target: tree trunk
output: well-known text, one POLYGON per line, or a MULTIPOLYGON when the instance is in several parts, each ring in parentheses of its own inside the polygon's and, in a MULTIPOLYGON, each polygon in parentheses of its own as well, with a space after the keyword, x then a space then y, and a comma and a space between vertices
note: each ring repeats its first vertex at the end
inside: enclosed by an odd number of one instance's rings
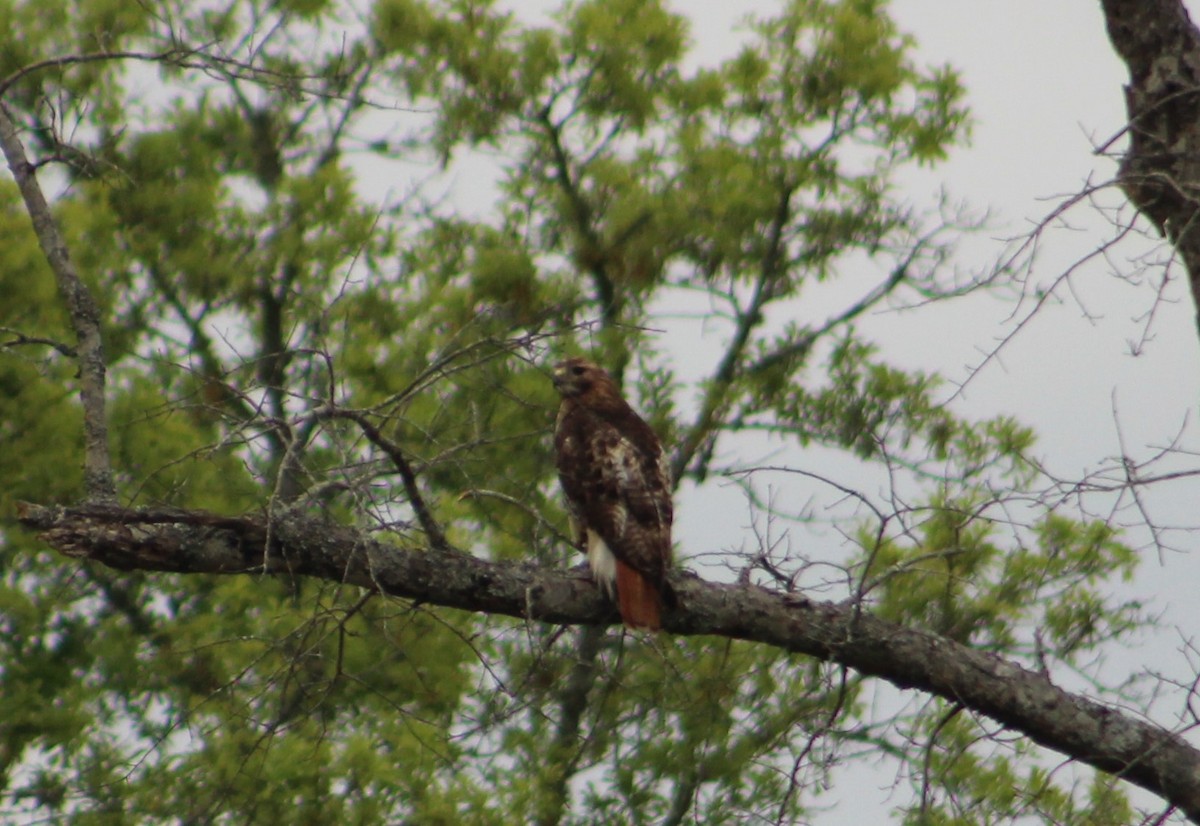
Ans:
POLYGON ((1189 276, 1193 296, 1200 307, 1200 34, 1180 0, 1102 0, 1108 32, 1114 47, 1129 68, 1130 82, 1125 88, 1129 146, 1119 168, 1120 184, 1134 205, 1173 244, 1189 276))

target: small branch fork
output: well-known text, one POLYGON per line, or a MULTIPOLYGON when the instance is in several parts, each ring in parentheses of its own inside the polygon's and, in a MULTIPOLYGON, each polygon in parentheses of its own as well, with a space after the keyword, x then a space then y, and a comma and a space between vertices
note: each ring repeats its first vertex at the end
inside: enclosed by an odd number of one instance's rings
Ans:
POLYGON ((412 466, 399 446, 385 437, 373 423, 362 412, 341 408, 329 407, 322 413, 323 417, 350 420, 359 426, 367 440, 387 455, 399 473, 410 504, 419 523, 429 539, 431 547, 440 552, 447 552, 453 550, 443 530, 425 501, 412 466))

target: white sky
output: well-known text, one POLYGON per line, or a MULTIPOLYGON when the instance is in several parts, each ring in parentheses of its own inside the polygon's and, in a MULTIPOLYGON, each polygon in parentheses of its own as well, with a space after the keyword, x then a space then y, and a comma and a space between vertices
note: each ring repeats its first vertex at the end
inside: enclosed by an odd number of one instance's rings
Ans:
MULTIPOLYGON (((1079 191, 1085 180, 1104 181, 1116 172, 1111 161, 1093 156, 1093 145, 1105 142, 1125 124, 1122 85, 1128 76, 1108 43, 1099 3, 1090 1, 941 3, 934 0, 898 0, 894 12, 903 27, 918 37, 921 54, 931 61, 946 60, 963 71, 976 121, 973 144, 937 171, 954 193, 998 209, 996 238, 1019 233, 1048 213, 1067 194, 1079 191)), ((1167 446, 1186 421, 1184 444, 1197 449, 1194 406, 1200 392, 1200 346, 1195 325, 1195 308, 1178 267, 1151 329, 1151 338, 1140 356, 1131 355, 1131 343, 1143 335, 1142 315, 1153 305, 1153 284, 1131 286, 1111 274, 1136 270, 1129 259, 1149 253, 1161 261, 1167 253, 1159 242, 1123 243, 1109 261, 1094 261, 1082 266, 1072 281, 1077 296, 1095 319, 1085 320, 1079 304, 1069 301, 1036 319, 1003 356, 1004 370, 991 366, 967 389, 967 409, 1012 411, 1039 429, 1041 453, 1063 472, 1091 466, 1118 452, 1117 423, 1130 453, 1145 458, 1151 446, 1167 446)), ((1074 209, 1067 218, 1072 228, 1049 233, 1034 279, 1045 284, 1112 235, 1102 216, 1085 205, 1074 209)), ((1188 512, 1198 490, 1175 484, 1151 491, 1152 510, 1166 522, 1198 524, 1188 512)), ((977 363, 970 350, 934 341, 924 348, 909 341, 913 358, 934 364, 940 356, 952 376, 957 364, 977 363)), ((1196 560, 1192 556, 1168 559, 1169 577, 1156 578, 1157 559, 1147 565, 1147 579, 1170 601, 1169 587, 1196 572, 1196 560)), ((968 328, 962 342, 987 348, 988 339, 1008 332, 1010 326, 968 328)), ((993 240, 975 239, 965 253, 985 259, 1001 247, 993 240)), ((1172 538, 1178 546, 1192 551, 1197 540, 1179 533, 1172 538)), ((1116 205, 1121 199, 1111 191, 1105 201, 1116 205)), ((1161 267, 1147 274, 1160 279, 1161 267)))

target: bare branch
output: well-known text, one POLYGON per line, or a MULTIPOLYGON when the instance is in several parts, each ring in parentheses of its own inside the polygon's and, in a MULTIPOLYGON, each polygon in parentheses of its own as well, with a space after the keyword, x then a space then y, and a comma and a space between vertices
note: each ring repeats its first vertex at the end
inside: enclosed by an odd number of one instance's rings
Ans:
POLYGON ((911 268, 933 240, 938 230, 934 230, 918 239, 902 260, 893 268, 886 279, 853 304, 825 321, 821 326, 764 355, 745 367, 746 375, 753 375, 768 371, 777 365, 805 355, 817 341, 836 329, 845 326, 889 296, 907 279, 911 268))
POLYGON ((0 327, 0 332, 13 336, 12 340, 0 344, 0 349, 8 348, 26 345, 37 345, 48 346, 68 358, 73 359, 77 357, 76 349, 62 342, 49 338, 27 335, 9 327, 0 327))
POLYGON ((384 436, 365 415, 357 411, 331 407, 321 414, 329 418, 341 418, 355 422, 360 428, 367 439, 389 457, 400 475, 410 504, 423 530, 429 538, 431 546, 436 550, 444 552, 453 550, 442 529, 425 501, 412 466, 399 446, 384 436))
POLYGON ((67 55, 36 62, 24 66, 0 80, 0 97, 4 96, 13 85, 26 76, 43 70, 89 63, 125 60, 134 60, 150 62, 174 62, 194 52, 178 48, 174 48, 156 53, 129 51, 108 51, 84 54, 67 55))

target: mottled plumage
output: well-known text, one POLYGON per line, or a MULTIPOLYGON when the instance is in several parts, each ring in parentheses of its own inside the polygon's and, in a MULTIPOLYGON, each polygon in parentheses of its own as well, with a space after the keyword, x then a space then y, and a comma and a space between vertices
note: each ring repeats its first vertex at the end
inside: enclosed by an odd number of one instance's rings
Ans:
POLYGON ((664 601, 672 605, 674 597, 666 578, 671 558, 672 499, 669 468, 658 437, 621 396, 611 377, 600 367, 579 357, 556 364, 553 381, 562 397, 555 432, 557 467, 581 551, 586 553, 594 577, 617 601, 623 621, 630 627, 659 629, 664 601))

